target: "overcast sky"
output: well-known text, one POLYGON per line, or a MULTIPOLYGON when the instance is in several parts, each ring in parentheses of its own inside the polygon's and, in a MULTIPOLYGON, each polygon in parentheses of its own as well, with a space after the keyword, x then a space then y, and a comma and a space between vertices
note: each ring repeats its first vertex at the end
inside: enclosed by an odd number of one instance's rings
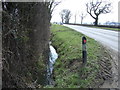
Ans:
MULTIPOLYGON (((83 23, 90 23, 94 22, 94 19, 88 14, 87 13, 86 10, 86 6, 85 4, 91 0, 62 0, 62 1, 55 9, 53 13, 53 15, 51 21, 52 22, 61 22, 60 14, 59 14, 61 10, 65 9, 69 9, 72 13, 72 16, 70 20, 71 23, 74 23, 75 20, 74 15, 75 17, 75 13, 77 13, 77 18, 76 22, 79 23, 80 23, 81 20, 80 15, 83 11, 83 13, 87 14, 86 17, 84 18, 83 23)), ((112 12, 107 14, 101 14, 99 18, 99 23, 104 23, 108 21, 114 22, 118 22, 118 4, 119 0, 104 0, 112 3, 112 12)))

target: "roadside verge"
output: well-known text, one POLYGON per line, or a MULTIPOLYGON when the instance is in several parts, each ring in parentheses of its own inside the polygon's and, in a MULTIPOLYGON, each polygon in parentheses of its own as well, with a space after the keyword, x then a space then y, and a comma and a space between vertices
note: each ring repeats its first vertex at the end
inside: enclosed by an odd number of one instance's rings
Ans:
POLYGON ((86 36, 86 37, 87 37, 87 52, 88 54, 86 67, 85 65, 83 68, 82 63, 82 42, 81 44, 82 36, 84 36, 86 35, 84 35, 73 30, 67 27, 59 25, 52 25, 51 28, 51 38, 52 44, 55 48, 56 49, 59 56, 55 63, 54 68, 54 72, 53 77, 55 82, 53 86, 53 87, 64 88, 93 88, 97 88, 101 86, 104 82, 105 80, 109 80, 111 83, 112 78, 111 65, 110 61, 111 57, 110 56, 103 46, 101 46, 98 42, 86 36))

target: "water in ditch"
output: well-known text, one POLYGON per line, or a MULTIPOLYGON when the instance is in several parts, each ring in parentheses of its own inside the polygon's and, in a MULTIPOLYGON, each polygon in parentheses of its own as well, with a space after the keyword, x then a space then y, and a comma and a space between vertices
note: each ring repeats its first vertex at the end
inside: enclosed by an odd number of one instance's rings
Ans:
POLYGON ((50 45, 50 49, 49 58, 47 69, 47 75, 48 85, 53 85, 53 76, 52 73, 53 75, 54 64, 56 60, 58 57, 58 55, 56 51, 52 45, 50 45))

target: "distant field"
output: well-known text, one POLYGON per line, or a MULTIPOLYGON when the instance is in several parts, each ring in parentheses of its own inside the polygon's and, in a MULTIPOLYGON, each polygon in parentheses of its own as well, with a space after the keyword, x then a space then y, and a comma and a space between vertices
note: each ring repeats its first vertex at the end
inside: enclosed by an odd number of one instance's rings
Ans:
POLYGON ((70 25, 77 25, 89 27, 93 28, 97 28, 109 30, 120 31, 120 26, 116 27, 118 26, 114 26, 102 25, 96 26, 84 24, 74 24, 70 23, 70 25))
POLYGON ((113 28, 103 27, 91 26, 89 27, 93 28, 97 28, 109 30, 120 31, 120 28, 113 28))

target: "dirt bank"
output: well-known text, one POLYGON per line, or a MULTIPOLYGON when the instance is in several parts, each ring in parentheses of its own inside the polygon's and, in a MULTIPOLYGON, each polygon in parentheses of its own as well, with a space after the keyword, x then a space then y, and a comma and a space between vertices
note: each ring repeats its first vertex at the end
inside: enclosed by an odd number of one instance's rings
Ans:
POLYGON ((103 84, 101 84, 103 85, 99 87, 103 88, 107 88, 105 87, 112 88, 118 88, 118 52, 115 51, 109 48, 104 45, 105 46, 103 46, 108 54, 109 60, 111 64, 111 72, 110 70, 112 78, 109 82, 109 80, 105 80, 103 84))

